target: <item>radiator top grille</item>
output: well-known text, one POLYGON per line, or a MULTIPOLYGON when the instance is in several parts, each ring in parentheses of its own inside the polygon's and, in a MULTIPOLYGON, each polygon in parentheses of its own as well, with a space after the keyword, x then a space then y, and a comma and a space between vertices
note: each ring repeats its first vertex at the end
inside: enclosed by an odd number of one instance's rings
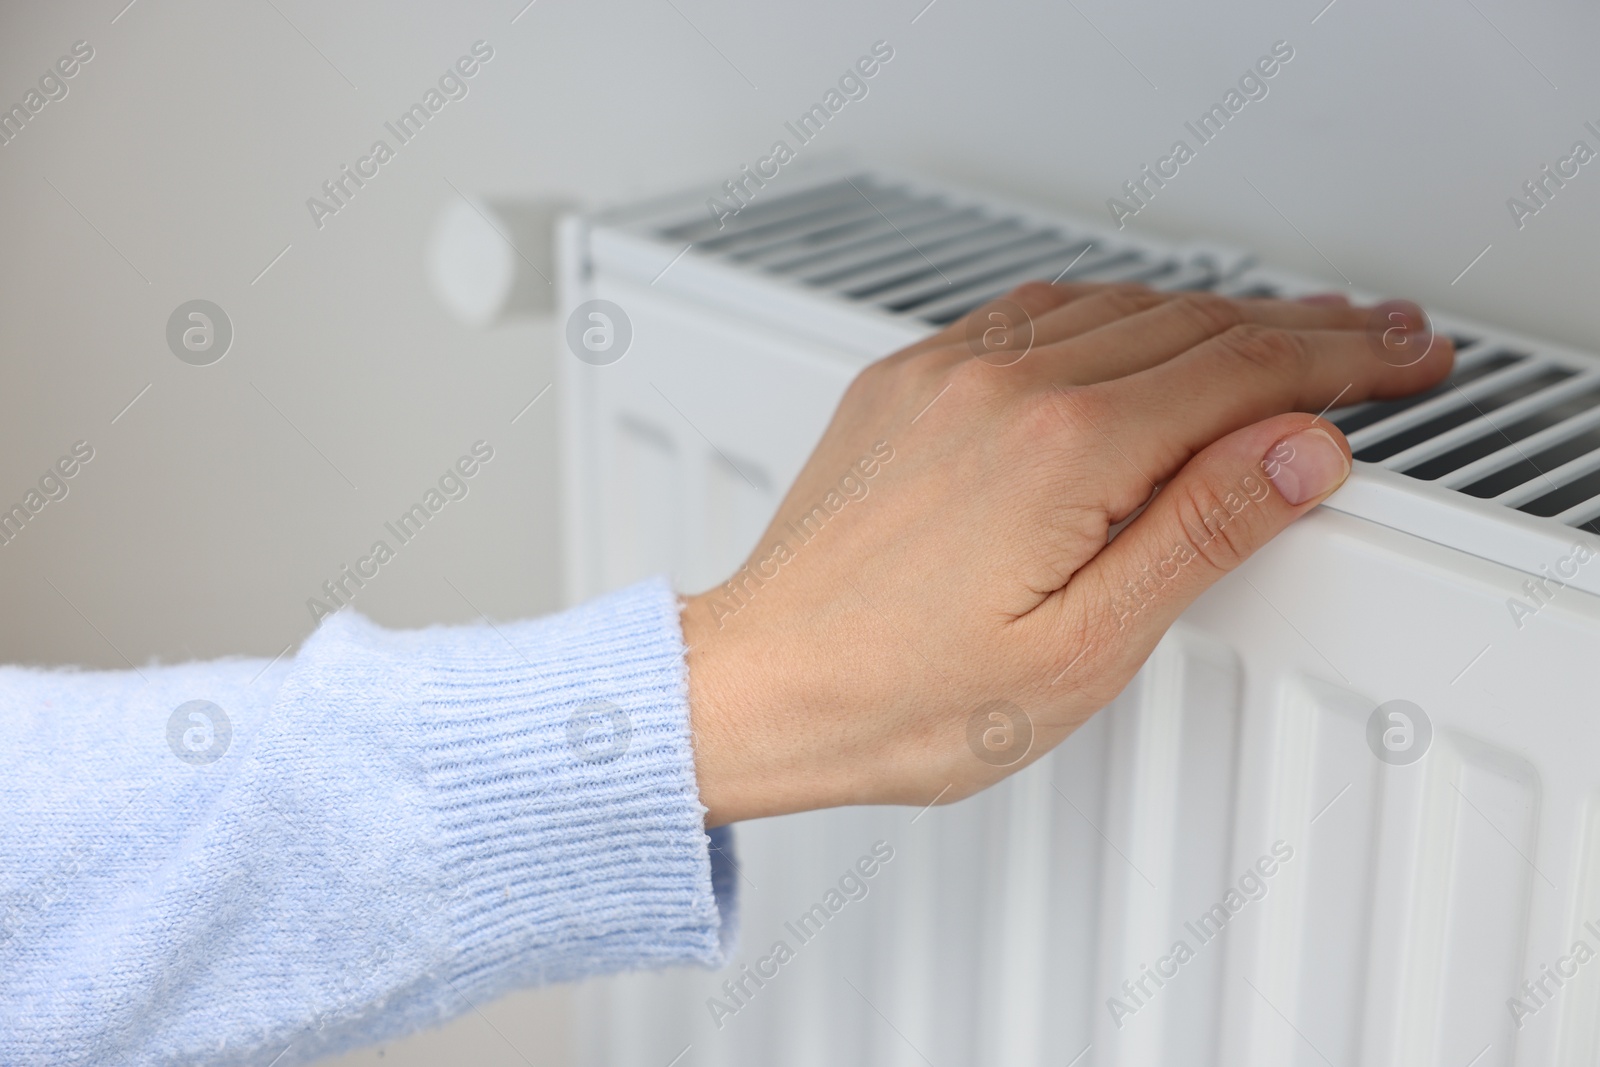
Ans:
POLYGON ((1221 267, 1202 258, 1154 255, 1146 250, 968 202, 859 174, 745 207, 721 227, 705 213, 687 223, 661 227, 656 235, 667 242, 688 243, 694 251, 890 312, 941 327, 1027 280, 1137 281, 1171 290, 1213 288, 1226 281, 1221 267))
POLYGON ((1366 404, 1334 416, 1332 421, 1348 434, 1356 458, 1536 516, 1553 518, 1569 526, 1600 534, 1600 368, 1582 369, 1529 352, 1462 338, 1457 367, 1445 385, 1402 400, 1366 404))
MULTIPOLYGON (((940 192, 862 172, 753 202, 720 226, 703 210, 653 228, 652 237, 692 253, 933 327, 943 326, 1027 280, 1136 281, 1166 291, 1207 290, 1240 297, 1294 296, 1316 287, 1205 254, 1168 252, 1002 209, 959 194, 940 192)), ((1331 418, 1348 436, 1357 459, 1484 500, 1600 535, 1600 362, 1540 351, 1531 343, 1504 344, 1459 333, 1457 366, 1445 384, 1413 397, 1350 406, 1331 418)))

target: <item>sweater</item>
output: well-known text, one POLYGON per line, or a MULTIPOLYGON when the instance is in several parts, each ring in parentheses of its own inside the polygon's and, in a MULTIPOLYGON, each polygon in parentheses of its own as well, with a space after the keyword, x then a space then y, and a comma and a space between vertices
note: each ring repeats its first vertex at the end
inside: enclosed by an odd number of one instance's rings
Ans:
POLYGON ((389 632, 347 609, 327 618, 291 659, 230 659, 114 672, 0 667, 0 1064, 23 1065, 293 1064, 402 1035, 474 1009, 513 989, 632 968, 723 963, 731 946, 735 914, 730 835, 704 831, 688 725, 687 676, 676 598, 664 580, 649 581, 547 619, 389 632))

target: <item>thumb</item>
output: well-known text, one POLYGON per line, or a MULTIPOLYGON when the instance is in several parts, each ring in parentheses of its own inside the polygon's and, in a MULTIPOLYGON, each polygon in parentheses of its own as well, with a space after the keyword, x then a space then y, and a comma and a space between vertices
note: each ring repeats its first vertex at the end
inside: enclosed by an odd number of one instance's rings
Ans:
POLYGON ((1079 603, 1078 617, 1095 619, 1108 644, 1136 657, 1130 668, 1142 663, 1164 633, 1193 600, 1299 517, 1319 504, 1345 481, 1351 469, 1351 450, 1342 433, 1329 423, 1302 413, 1278 416, 1239 430, 1215 442, 1192 458, 1146 507, 1068 586, 1080 585, 1081 595, 1099 598, 1099 606, 1079 603))

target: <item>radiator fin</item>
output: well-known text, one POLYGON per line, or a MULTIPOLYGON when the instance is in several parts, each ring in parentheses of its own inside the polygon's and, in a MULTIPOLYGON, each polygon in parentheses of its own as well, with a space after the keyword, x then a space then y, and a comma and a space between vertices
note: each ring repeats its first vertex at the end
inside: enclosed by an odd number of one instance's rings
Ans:
POLYGON ((689 241, 695 252, 785 278, 844 299, 941 327, 1021 283, 1035 278, 1141 282, 1169 290, 1214 288, 1226 279, 1221 269, 1210 262, 1154 255, 1135 245, 1109 242, 1101 238, 902 185, 859 174, 764 202, 754 201, 720 226, 709 218, 660 227, 656 235, 667 241, 689 241))
MULTIPOLYGON (((942 327, 1029 280, 1133 281, 1167 291, 1208 290, 1239 298, 1293 297, 1312 291, 1306 283, 1250 267, 1249 259, 1236 257, 1228 267, 1215 254, 1172 252, 913 182, 857 171, 809 187, 779 191, 760 186, 744 190, 742 209, 719 219, 696 209, 650 225, 649 236, 692 254, 921 326, 942 327)), ((1600 534, 1600 367, 1459 332, 1450 335, 1458 352, 1457 368, 1447 382, 1421 394, 1348 406, 1332 419, 1350 438, 1356 459, 1530 514, 1600 534)))

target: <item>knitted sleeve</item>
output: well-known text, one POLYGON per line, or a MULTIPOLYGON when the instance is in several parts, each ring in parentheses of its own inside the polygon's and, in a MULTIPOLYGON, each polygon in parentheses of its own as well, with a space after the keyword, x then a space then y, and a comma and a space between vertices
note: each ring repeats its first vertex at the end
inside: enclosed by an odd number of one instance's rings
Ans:
POLYGON ((298 1063, 428 1026, 524 986, 637 967, 722 962, 732 937, 734 905, 726 834, 704 832, 688 730, 686 669, 675 598, 659 579, 540 621, 390 632, 348 611, 328 618, 291 661, 230 660, 110 673, 0 668, 0 1064, 21 1065, 298 1063))

